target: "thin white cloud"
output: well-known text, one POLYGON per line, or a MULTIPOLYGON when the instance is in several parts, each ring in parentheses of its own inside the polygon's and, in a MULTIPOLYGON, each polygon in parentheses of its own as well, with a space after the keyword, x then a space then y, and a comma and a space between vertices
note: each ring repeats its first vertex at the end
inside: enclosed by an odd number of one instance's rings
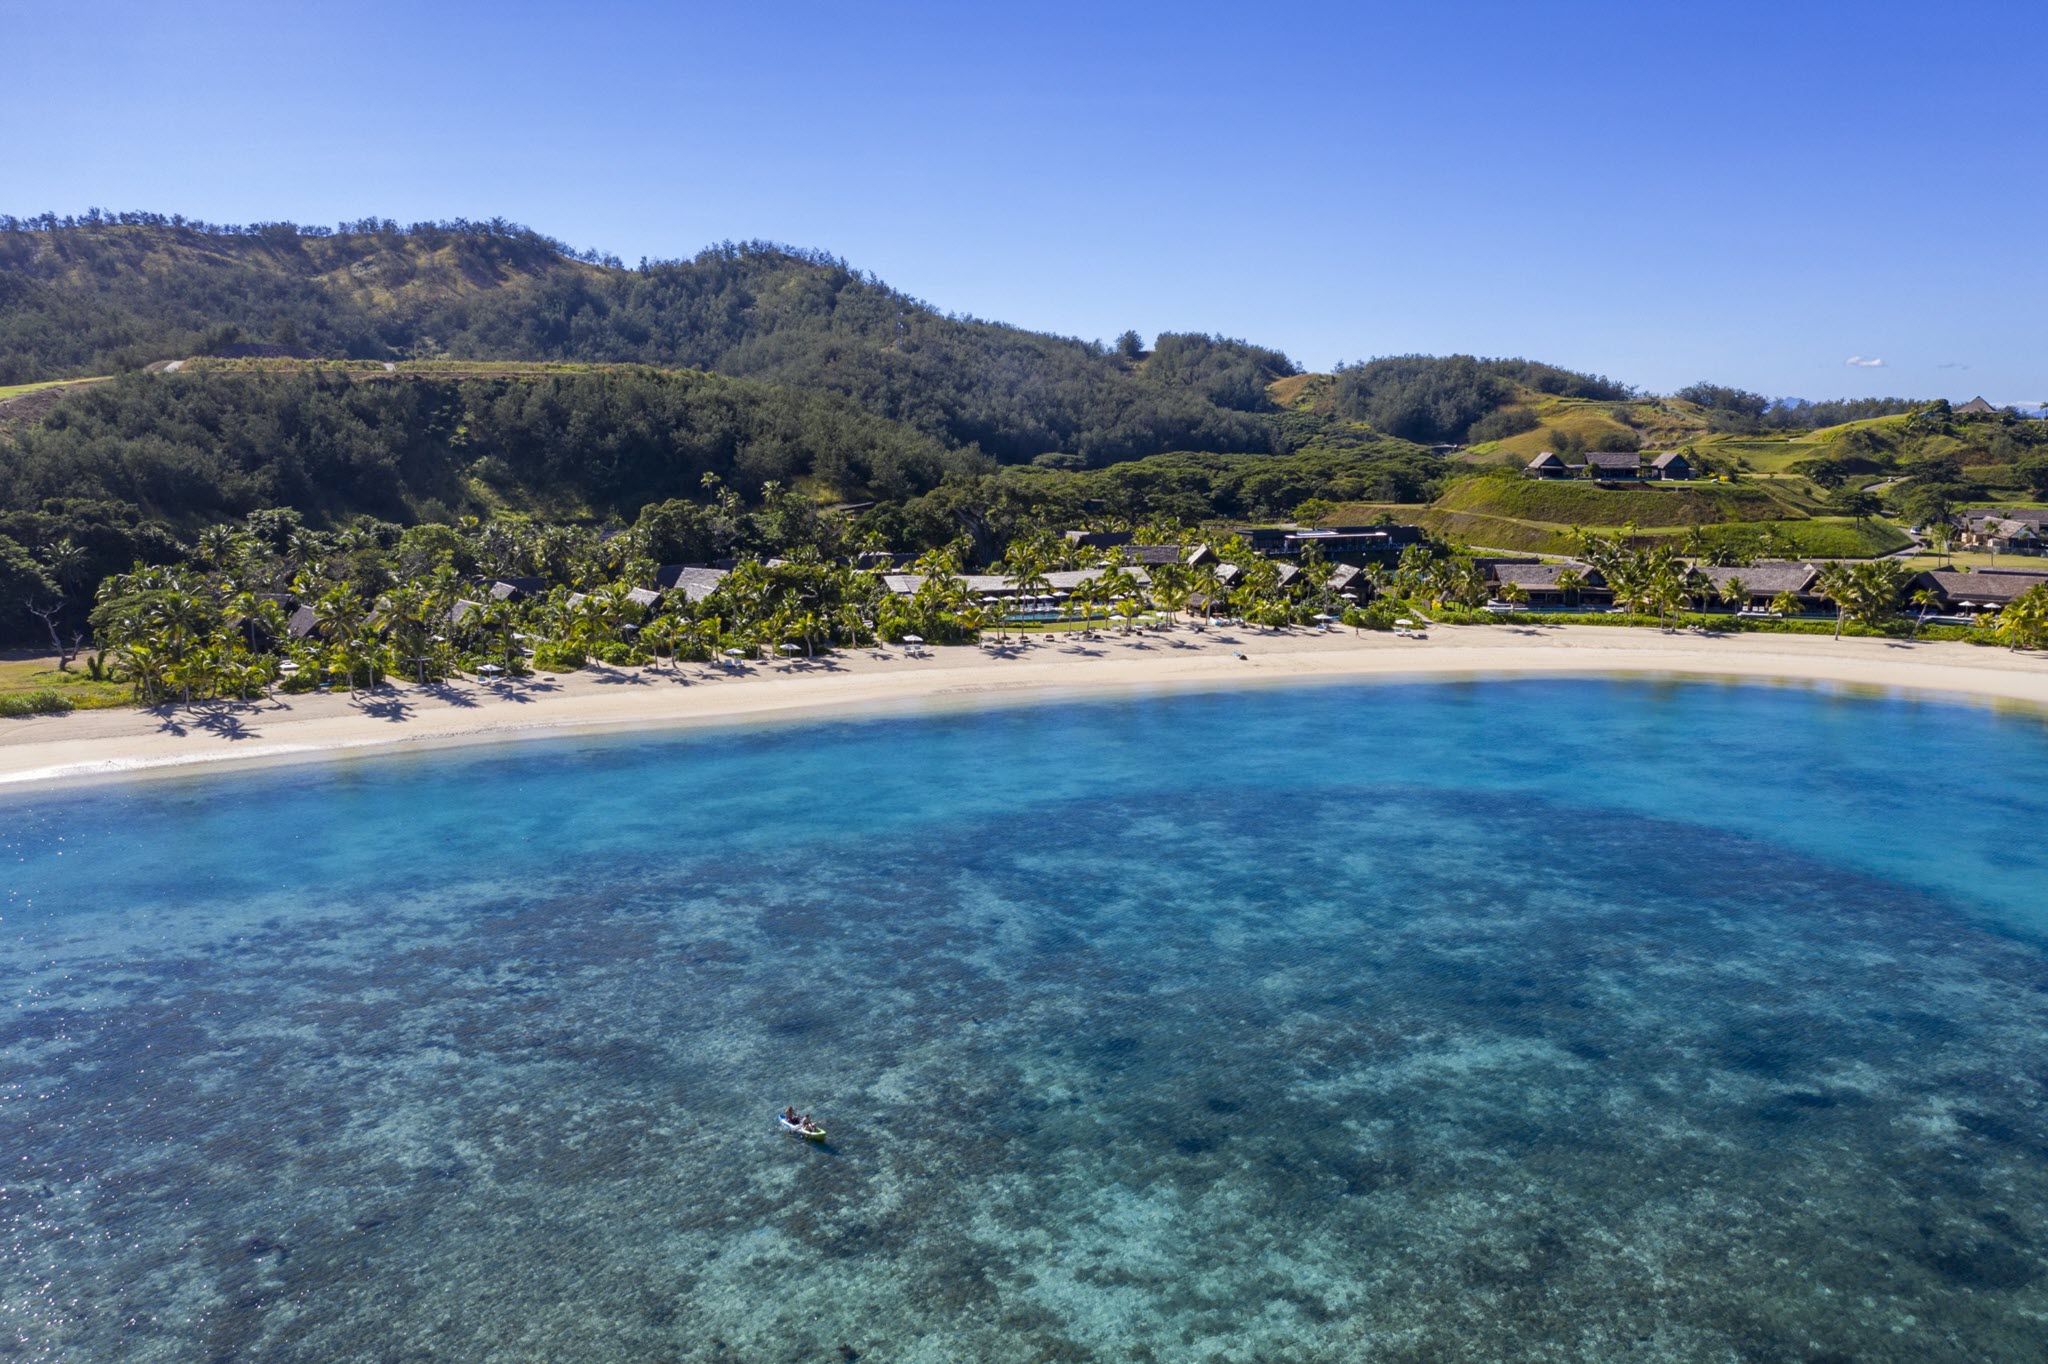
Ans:
POLYGON ((1852 355, 1844 363, 1849 366, 1863 368, 1875 368, 1884 367, 1886 363, 1882 358, 1856 356, 1852 355))
POLYGON ((1959 362, 1944 362, 1937 365, 1937 368, 1943 370, 1968 370, 1970 365, 1959 362))

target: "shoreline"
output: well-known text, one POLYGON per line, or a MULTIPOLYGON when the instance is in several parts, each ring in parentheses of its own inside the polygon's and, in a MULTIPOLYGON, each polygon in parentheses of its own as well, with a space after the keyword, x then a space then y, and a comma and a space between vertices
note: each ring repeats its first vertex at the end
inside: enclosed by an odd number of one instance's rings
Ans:
POLYGON ((2048 715, 2048 660, 1969 644, 1775 634, 1707 636, 1595 626, 1436 626, 1425 641, 1379 634, 1181 630, 1090 641, 1040 636, 1027 645, 946 647, 921 658, 852 649, 827 658, 749 665, 741 675, 710 665, 589 671, 488 685, 465 679, 438 686, 394 685, 372 695, 314 694, 153 710, 114 709, 0 721, 0 794, 144 777, 560 736, 927 713, 1098 697, 1218 690, 1250 685, 1549 677, 1680 679, 1829 686, 2021 707, 2048 715))

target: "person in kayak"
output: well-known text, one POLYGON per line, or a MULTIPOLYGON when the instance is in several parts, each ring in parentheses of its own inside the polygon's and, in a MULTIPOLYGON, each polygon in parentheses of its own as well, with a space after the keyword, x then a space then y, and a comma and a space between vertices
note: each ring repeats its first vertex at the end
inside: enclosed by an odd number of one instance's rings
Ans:
POLYGON ((799 1125, 799 1120, 796 1111, 793 1106, 787 1108, 782 1116, 784 1120, 793 1125, 799 1125))

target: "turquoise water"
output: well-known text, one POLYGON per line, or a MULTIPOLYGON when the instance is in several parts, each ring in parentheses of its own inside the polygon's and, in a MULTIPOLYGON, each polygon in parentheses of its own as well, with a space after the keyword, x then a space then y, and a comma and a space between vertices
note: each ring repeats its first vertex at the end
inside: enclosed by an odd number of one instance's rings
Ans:
POLYGON ((1719 685, 1545 681, 1285 689, 744 731, 524 744, 0 799, 0 1360, 2039 1360, 2048 1308, 2048 731, 2039 719, 1951 705, 1719 685), (831 1128, 822 1149, 776 1134, 769 1114, 792 1102, 831 1128))

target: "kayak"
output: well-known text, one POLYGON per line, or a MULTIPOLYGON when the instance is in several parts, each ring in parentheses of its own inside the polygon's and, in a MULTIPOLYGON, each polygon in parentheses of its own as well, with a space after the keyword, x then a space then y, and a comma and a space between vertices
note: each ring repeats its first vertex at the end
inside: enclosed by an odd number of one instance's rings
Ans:
POLYGON ((826 1130, 817 1126, 806 1127, 800 1122, 792 1123, 784 1115, 777 1113, 776 1118, 777 1123, 783 1130, 794 1133, 814 1141, 823 1141, 826 1137, 826 1130))

